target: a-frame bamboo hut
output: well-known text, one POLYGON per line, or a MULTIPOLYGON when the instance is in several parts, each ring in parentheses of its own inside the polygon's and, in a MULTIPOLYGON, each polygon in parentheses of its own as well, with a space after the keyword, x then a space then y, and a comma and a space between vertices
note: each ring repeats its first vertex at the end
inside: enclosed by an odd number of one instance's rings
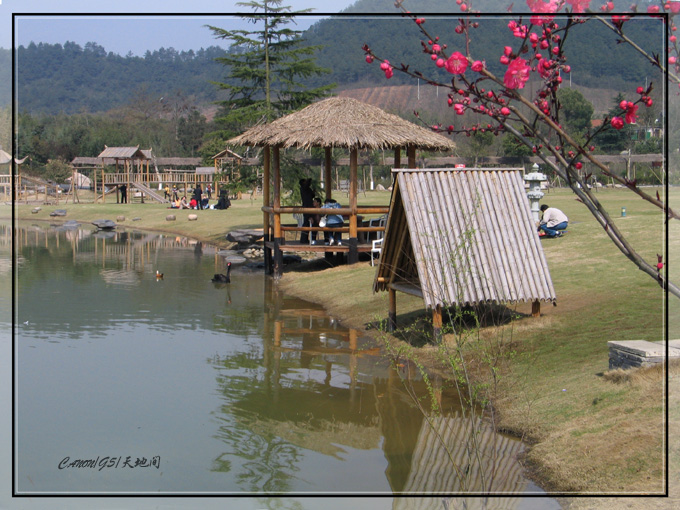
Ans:
POLYGON ((396 325, 396 291, 421 296, 427 309, 432 309, 435 337, 440 335, 442 324, 442 310, 448 307, 493 303, 532 302, 532 316, 540 315, 540 301, 555 302, 556 298, 547 263, 534 222, 522 175, 522 169, 395 169, 396 178, 392 194, 382 251, 374 282, 374 291, 389 291, 389 327, 392 331, 396 325))
POLYGON ((451 150, 456 147, 452 141, 428 129, 423 128, 371 105, 349 98, 332 97, 313 104, 270 123, 256 126, 227 142, 234 145, 257 146, 264 148, 263 205, 266 254, 273 252, 268 261, 275 276, 280 276, 282 272, 282 251, 304 251, 347 252, 348 263, 357 263, 359 251, 370 251, 371 244, 358 245, 359 232, 368 232, 372 228, 358 224, 358 215, 388 212, 386 207, 362 207, 357 204, 357 163, 359 149, 394 149, 395 167, 401 167, 401 150, 406 149, 409 169, 416 167, 416 149, 435 150, 451 150), (302 148, 321 147, 325 148, 324 176, 326 198, 331 198, 331 149, 337 147, 350 150, 350 176, 348 206, 333 211, 349 218, 349 226, 333 230, 326 227, 293 227, 292 230, 321 231, 330 230, 350 233, 348 241, 341 246, 309 246, 292 243, 286 244, 281 219, 282 214, 304 213, 309 214, 324 214, 325 209, 281 206, 280 149, 292 147, 302 148), (270 189, 270 181, 273 185, 273 193, 270 189))

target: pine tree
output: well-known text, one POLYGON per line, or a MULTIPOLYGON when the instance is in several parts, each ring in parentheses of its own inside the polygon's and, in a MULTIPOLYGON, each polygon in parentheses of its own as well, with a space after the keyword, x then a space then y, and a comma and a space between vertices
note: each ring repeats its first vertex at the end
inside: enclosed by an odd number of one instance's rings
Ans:
POLYGON ((269 121, 301 108, 328 94, 336 85, 330 84, 308 89, 303 82, 305 78, 330 73, 327 69, 317 66, 313 56, 321 46, 303 46, 304 40, 301 36, 302 32, 288 27, 293 22, 296 15, 310 10, 291 12, 289 6, 281 6, 282 0, 254 0, 236 4, 252 9, 254 14, 245 14, 241 17, 257 26, 252 30, 227 30, 212 26, 208 27, 217 38, 233 41, 226 56, 215 59, 229 68, 229 83, 215 83, 222 89, 228 91, 229 98, 221 103, 222 107, 216 119, 230 135, 261 121, 269 121))

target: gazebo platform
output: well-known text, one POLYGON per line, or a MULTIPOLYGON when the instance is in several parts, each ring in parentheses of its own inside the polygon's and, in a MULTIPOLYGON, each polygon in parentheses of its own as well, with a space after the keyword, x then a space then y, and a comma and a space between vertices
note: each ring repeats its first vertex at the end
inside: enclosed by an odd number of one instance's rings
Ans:
MULTIPOLYGON (((302 243, 298 241, 286 241, 285 244, 278 243, 278 249, 283 252, 307 252, 326 253, 328 252, 349 253, 350 249, 349 240, 343 240, 343 244, 325 245, 322 241, 321 244, 311 245, 308 243, 302 243)), ((367 253, 371 251, 372 243, 366 244, 357 244, 357 252, 362 253, 367 253)), ((277 244, 273 241, 264 242, 265 247, 273 251, 277 244)))

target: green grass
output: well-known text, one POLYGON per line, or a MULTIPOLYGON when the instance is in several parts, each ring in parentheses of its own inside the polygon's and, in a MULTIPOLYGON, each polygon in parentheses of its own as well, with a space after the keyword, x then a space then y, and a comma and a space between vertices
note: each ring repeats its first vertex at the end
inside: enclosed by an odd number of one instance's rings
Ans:
MULTIPOLYGON (((582 203, 569 190, 551 190, 542 201, 563 210, 570 218, 569 234, 562 238, 542 241, 557 296, 557 307, 542 304, 542 317, 512 322, 512 348, 518 352, 502 368, 499 391, 494 397, 494 404, 501 418, 500 427, 526 437, 533 445, 528 455, 537 477, 546 487, 559 490, 604 491, 661 491, 660 462, 663 452, 663 423, 662 376, 654 376, 647 382, 614 383, 603 375, 608 371, 608 340, 663 339, 664 293, 653 279, 639 270, 616 248, 582 203)), ((68 219, 84 221, 125 215, 127 226, 180 233, 224 245, 226 232, 235 228, 259 228, 262 223, 261 203, 247 199, 236 201, 228 211, 194 211, 199 217, 198 222, 187 222, 188 211, 178 211, 151 204, 90 204, 43 206, 39 213, 31 214, 32 205, 19 205, 16 210, 20 219, 50 220, 49 211, 65 207, 68 219), (170 212, 178 217, 175 222, 164 221, 170 212)), ((288 271, 279 283, 284 290, 325 306, 329 312, 355 328, 372 328, 387 316, 387 294, 371 292, 376 269, 365 262, 352 266, 343 266, 317 271, 288 271), (339 293, 328 289, 352 289, 339 293)), ((637 251, 655 265, 657 253, 664 253, 664 226, 661 212, 628 191, 607 189, 596 194, 637 251), (621 207, 626 207, 626 216, 621 218, 621 207)), ((423 303, 420 298, 397 294, 398 323, 405 325, 414 324, 423 316, 423 303)), ((680 283, 680 222, 671 221, 669 241, 671 258, 667 267, 672 280, 680 283)), ((390 193, 376 192, 359 197, 359 205, 388 204, 390 193)), ((680 317, 680 299, 669 297, 670 318, 680 317)), ((669 321, 669 338, 680 338, 680 320, 669 321)), ((680 416, 680 399, 672 399, 671 416, 680 416)), ((672 204, 680 203, 680 189, 671 189, 672 204)), ((425 357, 432 356, 432 346, 416 350, 425 357)), ((517 311, 529 314, 531 305, 519 305, 517 311)), ((484 383, 485 372, 479 371, 480 382, 484 383)))

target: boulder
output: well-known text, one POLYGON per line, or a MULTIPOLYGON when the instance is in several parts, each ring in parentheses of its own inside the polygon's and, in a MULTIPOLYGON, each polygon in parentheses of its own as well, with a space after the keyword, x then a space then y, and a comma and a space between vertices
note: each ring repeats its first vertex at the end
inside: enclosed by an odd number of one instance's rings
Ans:
POLYGON ((166 216, 166 221, 174 221, 176 220, 176 216, 171 214, 166 216))
POLYGON ((33 208, 31 212, 33 213, 31 214, 36 214, 41 211, 41 208, 40 207, 36 207, 34 208, 33 208))
POLYGON ((197 221, 198 217, 197 214, 189 214, 188 217, 188 221, 197 221))
POLYGON ((50 216, 55 217, 62 217, 66 216, 67 212, 66 210, 62 209, 58 209, 53 211, 50 213, 50 216))
POLYGON ((226 239, 231 242, 235 242, 242 245, 249 245, 254 243, 263 238, 264 235, 262 230, 248 229, 240 229, 229 232, 226 236, 226 239))
POLYGON ((115 228, 117 224, 113 221, 108 219, 98 219, 100 220, 95 220, 91 222, 94 225, 98 228, 104 230, 110 230, 115 228))
POLYGON ((126 218, 124 217, 126 216, 117 216, 116 221, 119 222, 124 222, 126 218))

